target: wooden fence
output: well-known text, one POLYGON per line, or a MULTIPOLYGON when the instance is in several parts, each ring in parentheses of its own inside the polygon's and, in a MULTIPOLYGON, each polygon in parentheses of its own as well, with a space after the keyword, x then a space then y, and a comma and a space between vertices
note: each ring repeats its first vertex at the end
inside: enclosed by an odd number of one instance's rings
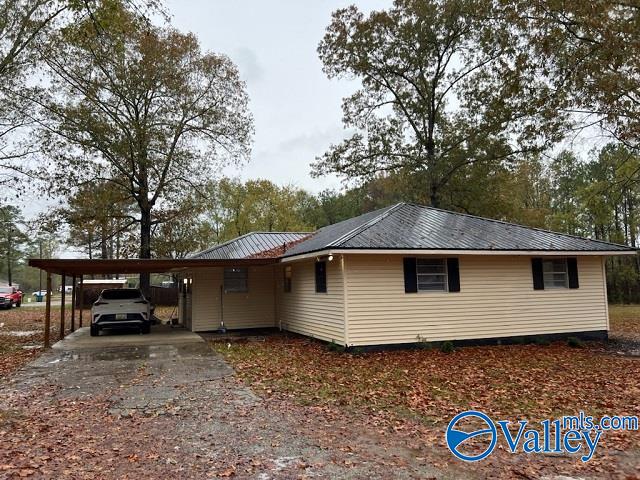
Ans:
MULTIPOLYGON (((176 306, 178 303, 178 288, 174 287, 166 288, 167 287, 151 286, 151 301, 154 305, 165 306, 176 306)), ((92 288, 86 284, 83 288, 83 296, 82 300, 77 294, 76 303, 77 308, 82 304, 84 308, 90 308, 97 299, 104 287, 92 288)))

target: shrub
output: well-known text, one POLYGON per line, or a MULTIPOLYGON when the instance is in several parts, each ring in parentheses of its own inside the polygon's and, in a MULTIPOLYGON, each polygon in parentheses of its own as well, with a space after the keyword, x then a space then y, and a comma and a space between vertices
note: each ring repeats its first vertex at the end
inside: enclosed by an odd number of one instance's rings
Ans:
POLYGON ((416 347, 420 349, 427 349, 427 350, 432 348, 432 345, 426 337, 419 335, 416 336, 417 340, 416 347))
POLYGON ((452 353, 454 350, 455 349, 453 343, 450 341, 446 341, 441 344, 440 349, 443 353, 452 353))
POLYGON ((567 339, 567 343, 569 347, 576 348, 583 348, 584 346, 584 342, 578 338, 574 337, 568 337, 567 339))

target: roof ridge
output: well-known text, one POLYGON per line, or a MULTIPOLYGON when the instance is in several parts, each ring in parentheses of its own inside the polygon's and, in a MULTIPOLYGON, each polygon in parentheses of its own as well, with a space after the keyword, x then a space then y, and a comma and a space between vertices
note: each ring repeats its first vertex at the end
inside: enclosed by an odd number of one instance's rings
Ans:
POLYGON ((375 225, 396 210, 405 204, 403 201, 385 208, 384 211, 365 223, 356 227, 332 242, 325 247, 337 247, 351 239, 375 225))
POLYGON ((474 215, 435 207, 422 205, 410 202, 407 202, 406 204, 418 207, 437 211, 449 214, 452 214, 491 222, 533 230, 582 240, 587 240, 608 245, 613 245, 630 249, 634 249, 636 248, 626 245, 597 239, 587 238, 576 235, 560 232, 550 230, 537 227, 532 227, 512 222, 474 215))

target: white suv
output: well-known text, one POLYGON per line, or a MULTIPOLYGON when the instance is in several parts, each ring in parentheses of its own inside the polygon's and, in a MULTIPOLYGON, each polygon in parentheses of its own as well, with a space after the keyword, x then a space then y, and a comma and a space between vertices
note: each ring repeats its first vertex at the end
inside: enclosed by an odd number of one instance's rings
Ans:
POLYGON ((98 336, 100 332, 103 328, 136 328, 142 333, 150 333, 152 306, 139 289, 105 289, 101 293, 98 299, 93 305, 91 312, 91 325, 90 330, 91 336, 98 336))

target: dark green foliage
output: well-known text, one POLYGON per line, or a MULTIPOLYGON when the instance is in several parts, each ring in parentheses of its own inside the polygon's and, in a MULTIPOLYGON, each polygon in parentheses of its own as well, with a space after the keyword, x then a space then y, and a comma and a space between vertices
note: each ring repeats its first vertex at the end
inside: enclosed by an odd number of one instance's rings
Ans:
POLYGON ((585 346, 583 341, 575 337, 568 337, 567 340, 567 344, 569 347, 576 348, 582 348, 585 346))
POLYGON ((441 353, 442 352, 448 354, 453 352, 456 349, 451 341, 444 341, 440 346, 441 353))

